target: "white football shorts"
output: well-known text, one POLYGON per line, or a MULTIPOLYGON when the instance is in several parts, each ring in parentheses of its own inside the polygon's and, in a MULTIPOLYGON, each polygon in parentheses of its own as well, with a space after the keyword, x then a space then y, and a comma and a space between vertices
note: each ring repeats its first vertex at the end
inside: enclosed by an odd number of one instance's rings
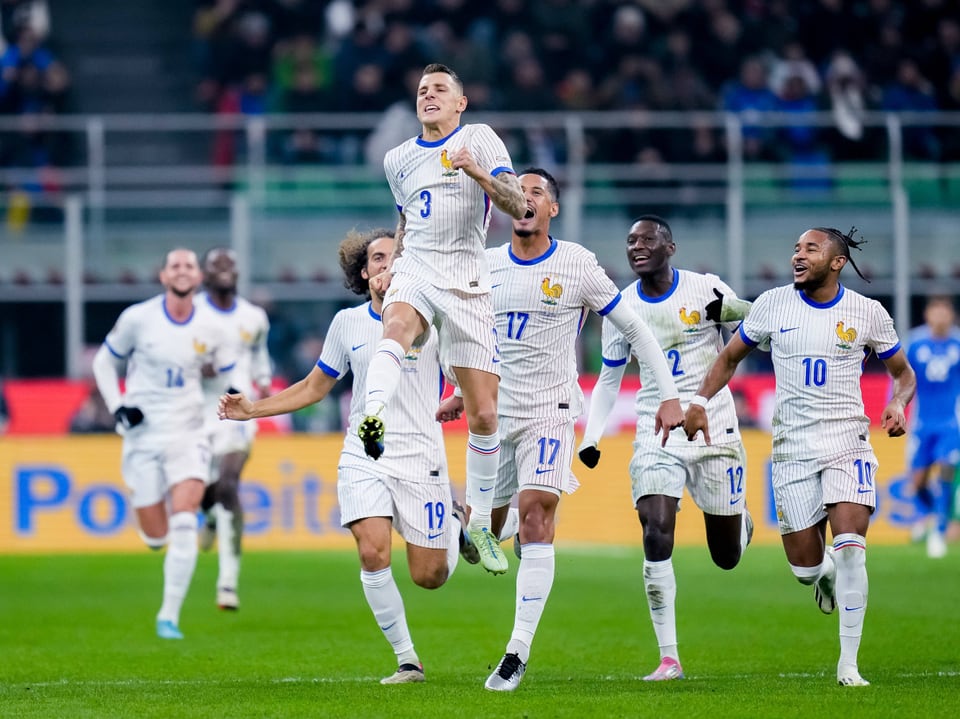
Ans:
POLYGON ((877 475, 878 462, 872 448, 821 459, 780 461, 772 462, 772 484, 779 525, 781 534, 793 533, 818 524, 826 515, 826 506, 842 502, 846 502, 868 506, 873 510, 876 506, 876 494, 875 479, 877 475))
POLYGON ((338 471, 338 481, 337 488, 341 525, 345 527, 356 521, 370 517, 390 517, 395 529, 407 543, 432 549, 447 549, 449 538, 448 523, 459 521, 452 515, 452 497, 449 483, 446 479, 421 482, 416 482, 383 475, 355 466, 339 466, 338 471))
POLYGON ((210 465, 211 455, 209 438, 202 432, 169 437, 159 443, 147 437, 134 437, 129 430, 124 439, 122 458, 122 473, 130 494, 131 505, 135 508, 151 506, 163 500, 174 485, 189 479, 200 479, 207 485, 210 481, 210 465))
POLYGON ((507 505, 516 493, 527 488, 550 492, 558 496, 564 492, 570 494, 580 485, 570 469, 575 448, 574 420, 566 418, 547 418, 539 419, 500 417, 498 422, 501 445, 497 479, 494 489, 494 508, 507 505))
POLYGON ((395 302, 402 302, 410 305, 418 311, 428 324, 434 324, 438 330, 442 366, 472 368, 499 375, 500 355, 496 337, 495 321, 490 294, 467 294, 454 290, 438 288, 420 277, 404 272, 399 272, 393 276, 383 307, 395 302))
POLYGON ((661 437, 650 433, 633 442, 634 454, 628 467, 631 480, 633 506, 642 496, 663 495, 681 499, 685 486, 698 509, 707 514, 729 516, 740 514, 745 507, 746 483, 746 457, 743 445, 741 441, 705 446, 660 446, 661 437))

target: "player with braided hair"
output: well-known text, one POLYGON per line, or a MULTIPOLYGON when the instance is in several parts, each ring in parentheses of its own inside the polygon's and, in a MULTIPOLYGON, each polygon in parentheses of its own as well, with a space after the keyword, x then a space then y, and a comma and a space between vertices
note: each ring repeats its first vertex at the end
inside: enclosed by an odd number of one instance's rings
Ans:
POLYGON ((891 318, 880 303, 843 287, 838 276, 850 259, 850 248, 859 249, 862 242, 833 228, 814 228, 802 233, 792 255, 793 284, 766 291, 757 298, 743 323, 708 371, 685 414, 685 430, 692 441, 700 431, 711 442, 705 404, 727 384, 740 362, 759 344, 769 340, 776 379, 776 406, 773 420, 772 485, 785 554, 796 578, 804 585, 815 585, 815 598, 822 612, 830 614, 839 606, 840 656, 837 667, 837 682, 844 686, 868 686, 858 671, 858 655, 868 595, 865 537, 876 502, 877 460, 869 441, 869 419, 865 416, 860 381, 864 357, 872 349, 893 378, 893 395, 881 414, 881 426, 893 438, 906 432, 905 406, 914 396, 917 378, 902 349, 891 318), (827 522, 834 538, 832 546, 825 545, 827 522))

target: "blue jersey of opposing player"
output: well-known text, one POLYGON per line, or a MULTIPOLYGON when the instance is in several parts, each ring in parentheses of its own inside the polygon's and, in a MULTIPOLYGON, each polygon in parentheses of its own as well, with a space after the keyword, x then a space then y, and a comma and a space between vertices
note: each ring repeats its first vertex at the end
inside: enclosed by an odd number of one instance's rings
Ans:
POLYGON ((911 467, 927 467, 940 461, 955 465, 960 457, 960 428, 958 424, 958 402, 960 398, 960 332, 952 323, 943 332, 934 332, 928 324, 913 330, 910 335, 907 357, 917 376, 917 386, 915 410, 912 420, 913 430, 911 467))

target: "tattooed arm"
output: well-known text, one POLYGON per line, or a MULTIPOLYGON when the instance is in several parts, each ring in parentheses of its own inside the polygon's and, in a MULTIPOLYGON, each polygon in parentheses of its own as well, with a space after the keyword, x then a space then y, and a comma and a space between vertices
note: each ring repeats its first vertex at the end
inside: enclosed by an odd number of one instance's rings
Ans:
POLYGON ((478 165, 470 150, 466 146, 455 151, 450 158, 453 168, 463 169, 466 174, 479 184, 495 206, 515 219, 522 219, 527 211, 526 201, 518 178, 510 172, 502 172, 495 176, 491 175, 478 165))

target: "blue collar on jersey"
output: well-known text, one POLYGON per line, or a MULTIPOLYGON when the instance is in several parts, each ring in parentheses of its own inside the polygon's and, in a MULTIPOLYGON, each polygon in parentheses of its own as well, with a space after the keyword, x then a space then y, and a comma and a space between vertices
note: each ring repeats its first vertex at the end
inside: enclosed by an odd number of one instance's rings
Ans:
POLYGON ((196 312, 196 308, 192 305, 190 314, 184 321, 180 322, 174 319, 168 312, 166 304, 166 297, 164 296, 162 300, 162 305, 163 313, 172 324, 180 326, 189 324, 196 312))
POLYGON ((819 309, 827 309, 832 307, 838 303, 843 296, 845 291, 843 285, 840 283, 838 293, 833 299, 825 303, 818 303, 809 298, 802 289, 797 291, 799 296, 805 303, 814 308, 819 309))
POLYGON ((431 142, 423 140, 422 135, 418 136, 416 140, 416 144, 422 147, 432 148, 433 147, 437 147, 443 144, 451 137, 462 129, 462 125, 457 127, 450 134, 436 141, 431 142))
POLYGON ((658 297, 649 297, 643 293, 640 279, 636 280, 636 287, 639 298, 648 303, 657 303, 662 302, 671 297, 678 287, 679 281, 679 273, 676 268, 672 268, 673 272, 673 281, 671 286, 666 293, 658 297))
POLYGON ((556 250, 558 246, 558 241, 551 236, 548 236, 550 240, 550 245, 544 253, 538 257, 533 258, 529 260, 524 260, 517 257, 512 251, 512 246, 508 244, 508 254, 510 258, 515 264, 528 266, 537 264, 549 258, 556 250))
POLYGON ((215 304, 210 297, 209 293, 205 293, 204 296, 209 306, 216 311, 223 314, 230 314, 234 312, 237 308, 238 304, 235 296, 231 307, 224 309, 215 304))
POLYGON ((369 315, 378 322, 382 322, 382 317, 375 312, 372 308, 372 302, 368 302, 367 305, 369 315))

